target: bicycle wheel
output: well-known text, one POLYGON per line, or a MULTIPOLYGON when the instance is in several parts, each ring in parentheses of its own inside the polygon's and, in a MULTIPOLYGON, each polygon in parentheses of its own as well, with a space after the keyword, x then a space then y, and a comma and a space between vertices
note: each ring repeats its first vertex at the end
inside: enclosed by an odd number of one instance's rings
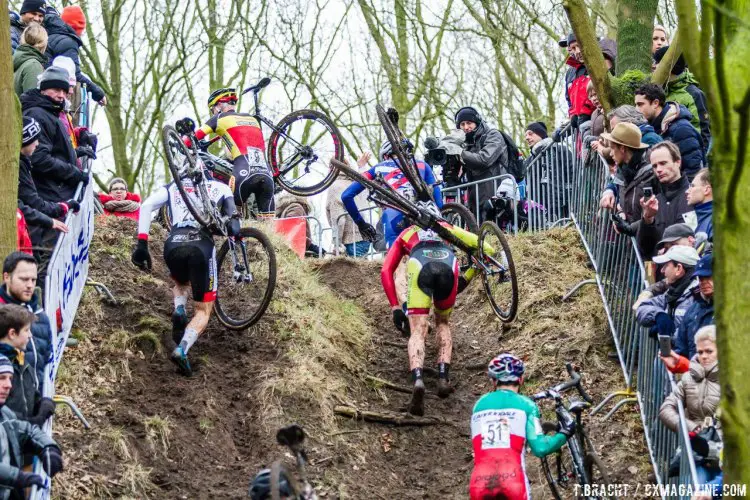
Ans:
MULTIPOLYGON (((540 459, 542 464, 543 471, 553 497, 556 500, 564 500, 575 497, 576 484, 578 484, 570 450, 566 444, 560 450, 553 454, 548 455, 540 459)), ((542 429, 545 434, 553 434, 557 432, 557 424, 550 422, 542 422, 542 429)))
POLYGON ((277 269, 276 264, 275 252, 268 238, 257 228, 241 228, 241 242, 236 243, 232 251, 229 240, 225 241, 218 254, 218 274, 219 284, 216 302, 217 319, 230 330, 243 330, 254 324, 262 317, 272 298, 275 287, 277 269))
POLYGON ((454 226, 459 227, 475 234, 479 233, 479 227, 475 218, 469 209, 463 205, 456 203, 444 203, 441 212, 442 216, 448 222, 454 226))
POLYGON ((162 129, 162 140, 168 165, 174 181, 180 193, 182 200, 195 220, 204 227, 208 227, 210 222, 210 214, 206 209, 205 204, 198 197, 189 176, 194 175, 198 167, 193 154, 183 142, 179 133, 172 126, 168 125, 162 129), (186 188, 186 183, 190 189, 190 193, 186 188))
POLYGON ((518 287, 515 268, 510 248, 503 233, 494 222, 486 221, 481 226, 479 232, 479 247, 478 254, 484 287, 492 309, 502 322, 510 323, 515 319, 518 306, 518 287), (486 249, 491 249, 491 254, 486 254, 486 249))
POLYGON ((378 103, 376 110, 379 120, 387 138, 391 144, 393 151, 393 156, 395 156, 400 169, 408 179, 417 194, 417 198, 421 201, 432 198, 424 181, 419 174, 418 168, 411 158, 411 156, 405 152, 402 146, 401 133, 391 121, 383 107, 378 103))
POLYGON ((338 129, 325 115, 317 111, 305 109, 289 114, 278 123, 270 136, 267 151, 267 156, 276 180, 286 191, 299 196, 308 196, 321 192, 333 183, 339 172, 329 163, 333 158, 343 162, 344 150, 338 129))

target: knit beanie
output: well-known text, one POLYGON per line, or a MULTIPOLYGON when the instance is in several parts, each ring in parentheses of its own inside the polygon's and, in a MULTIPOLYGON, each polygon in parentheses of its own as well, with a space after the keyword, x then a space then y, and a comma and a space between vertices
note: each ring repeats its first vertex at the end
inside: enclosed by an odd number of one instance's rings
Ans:
POLYGON ((86 18, 80 6, 74 5, 64 8, 60 16, 64 22, 70 26, 79 36, 81 36, 86 26, 86 18))
POLYGON ((46 9, 46 4, 45 0, 24 0, 24 1, 20 10, 21 15, 32 12, 37 12, 44 13, 46 9))
POLYGON ((459 109, 455 116, 455 122, 456 128, 459 128, 460 124, 465 121, 469 121, 477 124, 478 126, 481 122, 481 118, 477 110, 472 107, 464 107, 459 109))
POLYGON ((67 92, 69 88, 69 74, 67 70, 57 67, 49 67, 41 74, 39 82, 39 90, 56 89, 62 89, 67 92))
POLYGON ((531 123, 527 126, 526 130, 534 133, 543 139, 547 138, 548 136, 546 124, 543 122, 539 121, 531 123))
POLYGON ((12 363, 9 358, 4 355, 0 355, 0 374, 13 374, 14 372, 12 363))
MULTIPOLYGON (((685 60, 681 53, 680 55, 672 64, 671 73, 675 75, 679 75, 683 73, 687 67, 685 60)), ((653 54, 654 61, 658 64, 661 62, 670 46, 667 45, 660 48, 653 54)))
POLYGON ((68 82, 71 87, 76 86, 77 81, 76 78, 75 64, 72 58, 65 56, 58 56, 53 59, 51 67, 61 68, 67 71, 68 75, 68 82))
POLYGON ((41 131, 39 123, 33 117, 23 116, 22 142, 22 146, 25 147, 29 145, 35 141, 38 137, 41 131))

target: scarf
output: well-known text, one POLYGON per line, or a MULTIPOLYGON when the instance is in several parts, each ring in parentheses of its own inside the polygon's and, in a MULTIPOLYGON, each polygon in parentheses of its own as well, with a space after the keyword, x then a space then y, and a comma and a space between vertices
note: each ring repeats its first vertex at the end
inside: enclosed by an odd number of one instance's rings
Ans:
POLYGON ((25 359, 25 353, 14 347, 12 345, 0 342, 0 353, 8 358, 12 362, 19 365, 23 366, 25 359))
POLYGON ((104 207, 107 211, 112 212, 126 212, 130 213, 139 210, 140 204, 133 200, 111 200, 104 203, 104 207))
POLYGON ((693 268, 691 267, 685 267, 685 275, 676 282, 670 286, 666 293, 668 307, 671 312, 676 308, 677 303, 684 292, 688 288, 692 282, 693 268))

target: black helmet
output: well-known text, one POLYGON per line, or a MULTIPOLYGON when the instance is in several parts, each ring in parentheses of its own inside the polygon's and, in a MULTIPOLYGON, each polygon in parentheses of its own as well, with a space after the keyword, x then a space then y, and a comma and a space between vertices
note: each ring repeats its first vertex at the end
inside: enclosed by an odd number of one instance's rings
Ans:
MULTIPOLYGON (((271 469, 263 469, 258 473, 250 484, 249 493, 251 500, 267 500, 271 498, 271 469)), ((279 472, 279 495, 283 498, 289 497, 296 498, 295 494, 283 468, 279 472)))
POLYGON ((209 111, 211 111, 216 104, 224 102, 236 103, 238 101, 238 97, 235 88, 222 88, 216 90, 212 92, 208 99, 208 103, 209 111))

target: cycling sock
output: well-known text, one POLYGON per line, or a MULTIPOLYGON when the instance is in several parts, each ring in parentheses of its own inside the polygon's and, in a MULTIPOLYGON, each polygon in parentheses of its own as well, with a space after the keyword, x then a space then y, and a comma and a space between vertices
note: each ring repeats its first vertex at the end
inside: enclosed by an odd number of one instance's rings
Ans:
POLYGON ((176 311, 180 306, 185 307, 187 303, 187 296, 179 296, 179 295, 174 297, 174 306, 176 311))
POLYGON ((186 312, 185 305, 176 305, 175 308, 175 313, 179 314, 177 315, 182 315, 186 316, 186 312))
POLYGON ((422 368, 416 368, 412 370, 411 369, 412 381, 415 382, 423 378, 423 375, 422 368))
POLYGON ((449 380, 449 371, 450 363, 439 363, 438 366, 438 370, 439 378, 449 380))
POLYGON ((191 328, 187 328, 180 343, 180 346, 186 354, 198 338, 198 333, 195 329, 191 328))

